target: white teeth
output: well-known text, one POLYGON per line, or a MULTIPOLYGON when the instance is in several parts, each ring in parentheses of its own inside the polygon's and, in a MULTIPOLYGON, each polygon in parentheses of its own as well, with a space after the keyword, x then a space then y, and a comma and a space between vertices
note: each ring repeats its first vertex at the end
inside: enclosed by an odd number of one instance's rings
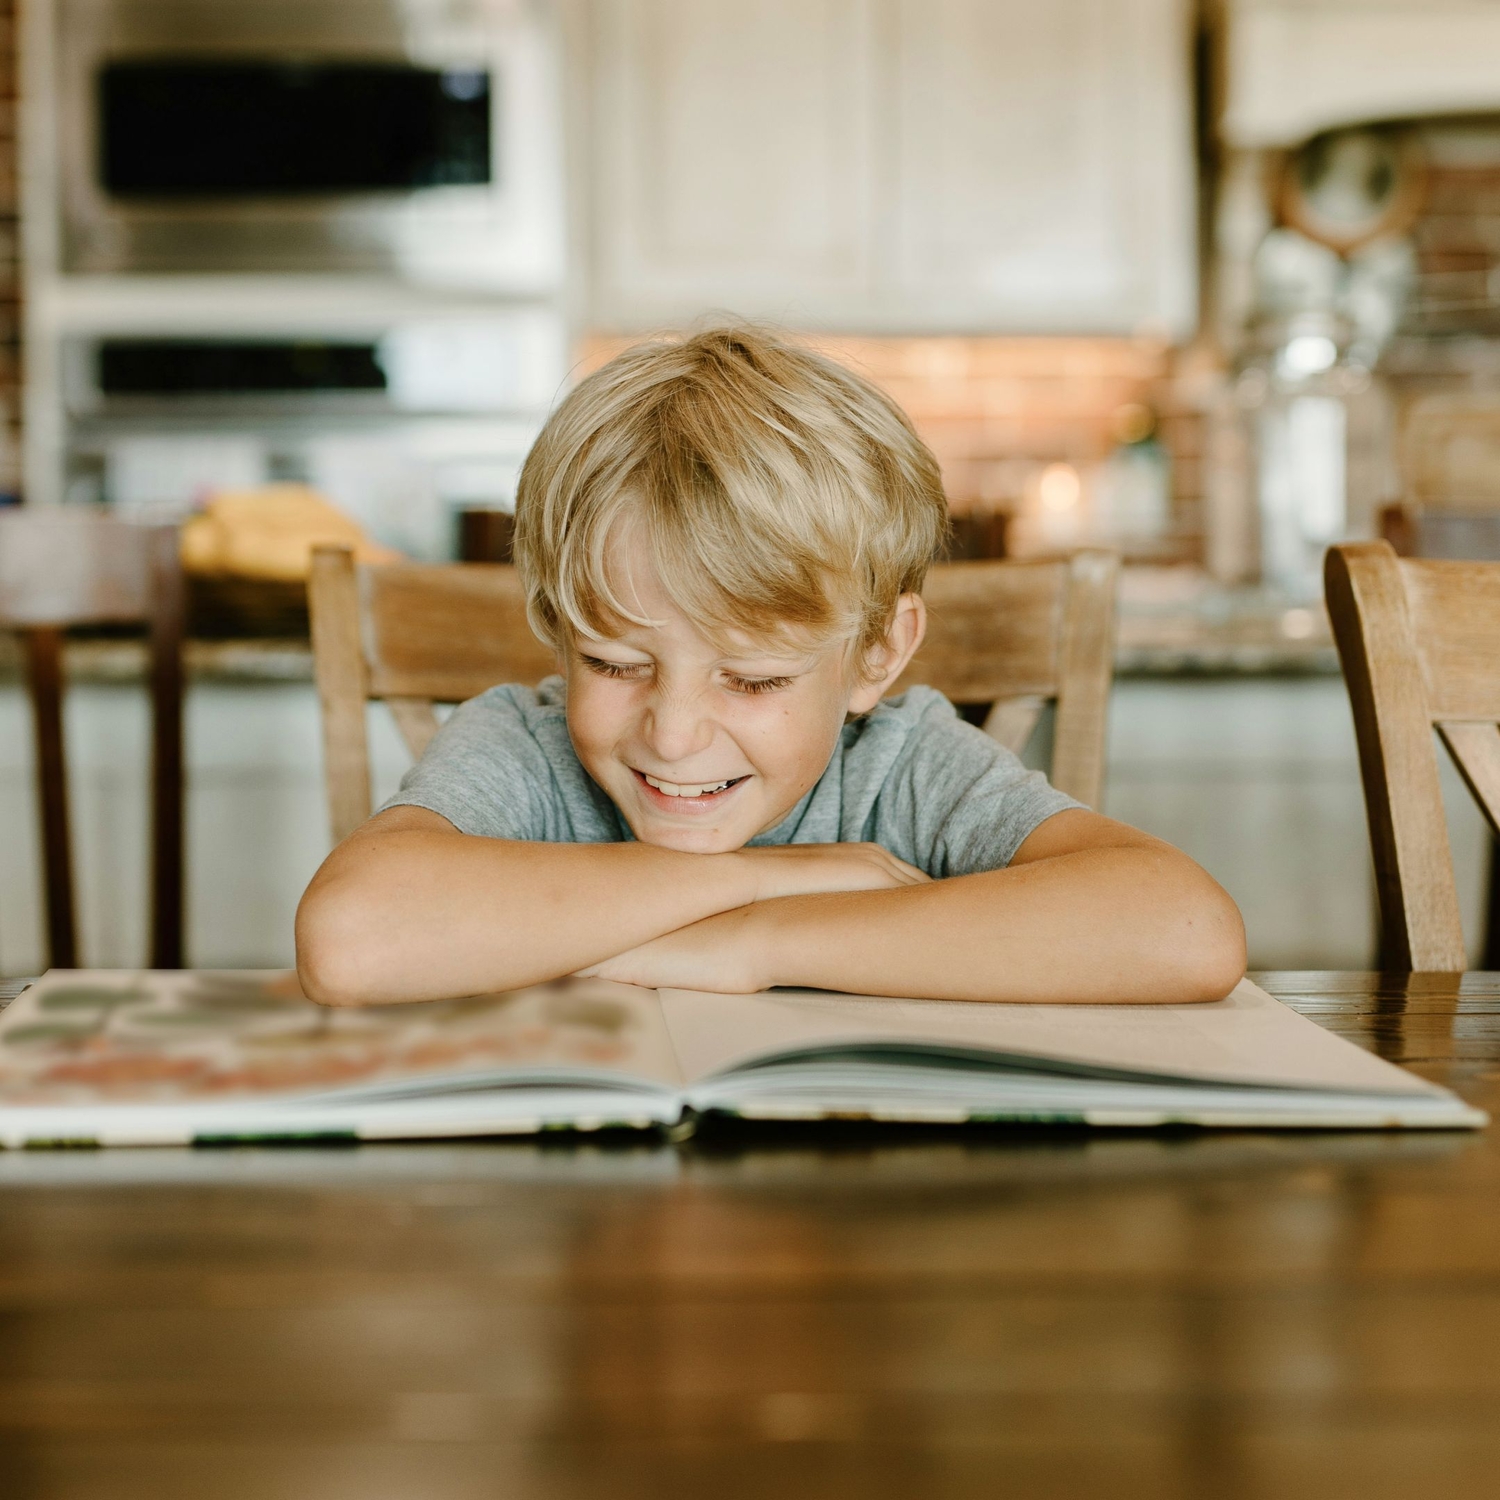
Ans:
POLYGON ((708 793, 715 793, 729 786, 733 778, 710 784, 678 784, 664 781, 646 774, 641 773, 648 784, 669 797, 695 797, 708 793))

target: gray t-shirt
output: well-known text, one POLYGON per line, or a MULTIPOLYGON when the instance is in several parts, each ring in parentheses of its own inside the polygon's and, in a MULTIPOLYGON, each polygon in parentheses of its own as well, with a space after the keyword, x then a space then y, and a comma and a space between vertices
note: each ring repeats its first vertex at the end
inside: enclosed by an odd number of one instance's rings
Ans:
MULTIPOLYGON (((1002 867, 1043 819, 1079 805, 980 730, 962 721, 946 697, 921 685, 879 704, 868 715, 847 724, 821 779, 775 827, 751 838, 751 845, 873 842, 938 879, 1002 867)), ((551 676, 534 689, 511 685, 494 688, 458 707, 385 807, 416 806, 437 812, 465 834, 521 840, 587 843, 629 841, 632 832, 612 801, 584 769, 574 751, 566 725, 564 680, 551 676)))

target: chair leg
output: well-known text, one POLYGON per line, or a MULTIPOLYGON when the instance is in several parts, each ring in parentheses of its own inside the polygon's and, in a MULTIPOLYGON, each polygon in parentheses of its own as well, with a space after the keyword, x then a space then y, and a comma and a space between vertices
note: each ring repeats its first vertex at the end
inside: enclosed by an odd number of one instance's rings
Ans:
POLYGON ((151 965, 155 968, 180 968, 183 964, 184 830, 182 645, 184 630, 184 584, 178 556, 178 536, 175 528, 162 528, 153 539, 150 674, 152 710, 152 891, 151 965))
POLYGON ((62 630, 52 627, 33 627, 22 631, 34 720, 41 827, 49 965, 68 969, 77 966, 74 899, 62 719, 62 630))
POLYGON ((1480 968, 1486 970, 1500 970, 1500 837, 1492 834, 1490 840, 1489 880, 1485 916, 1485 930, 1480 964, 1480 968))

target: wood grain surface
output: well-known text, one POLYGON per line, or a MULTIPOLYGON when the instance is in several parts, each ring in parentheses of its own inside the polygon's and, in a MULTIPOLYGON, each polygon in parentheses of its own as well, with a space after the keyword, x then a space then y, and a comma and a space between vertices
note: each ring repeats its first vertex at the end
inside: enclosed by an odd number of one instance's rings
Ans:
POLYGON ((985 730, 1018 753, 1024 748, 1046 699, 1057 704, 1050 778, 1055 787, 1091 806, 1099 806, 1104 782, 1107 708, 1113 677, 1116 588, 1119 560, 1113 553, 1090 549, 1077 552, 1069 560, 964 562, 936 565, 929 571, 923 591, 928 617, 927 637, 892 692, 920 683, 934 687, 958 704, 988 706, 985 730))
MULTIPOLYGON (((316 1497, 320 1500, 645 1500, 1017 1496, 1301 1500, 1492 1497, 1500 1486, 1500 1135, 917 1131, 722 1129, 690 1144, 588 1140, 366 1148, 0 1155, 0 1492, 7 1500, 316 1497)), ((1272 974, 1260 981, 1308 1015, 1500 1114, 1500 976, 1272 974)))
POLYGON ((1330 547, 1325 559, 1325 599, 1340 654, 1354 718, 1381 917, 1381 963, 1388 968, 1458 972, 1466 967, 1466 954, 1432 730, 1433 717, 1401 562, 1387 542, 1370 542, 1330 547))

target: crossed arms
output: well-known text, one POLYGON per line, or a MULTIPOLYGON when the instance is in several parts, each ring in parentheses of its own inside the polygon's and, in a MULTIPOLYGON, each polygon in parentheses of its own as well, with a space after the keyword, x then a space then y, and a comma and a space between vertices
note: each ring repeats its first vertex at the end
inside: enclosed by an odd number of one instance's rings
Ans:
POLYGON ((969 1000, 1057 1002, 1184 1002, 1222 998, 1246 965, 1243 924, 1230 897, 1187 856, 1159 840, 1089 811, 1065 810, 1038 825, 1006 869, 935 881, 872 844, 786 845, 715 854, 685 853, 638 843, 556 845, 465 836, 435 812, 403 806, 377 815, 330 854, 302 899, 297 918, 298 969, 306 994, 329 1005, 411 1001, 514 988, 578 972, 639 984, 741 992, 781 985, 969 1000))

